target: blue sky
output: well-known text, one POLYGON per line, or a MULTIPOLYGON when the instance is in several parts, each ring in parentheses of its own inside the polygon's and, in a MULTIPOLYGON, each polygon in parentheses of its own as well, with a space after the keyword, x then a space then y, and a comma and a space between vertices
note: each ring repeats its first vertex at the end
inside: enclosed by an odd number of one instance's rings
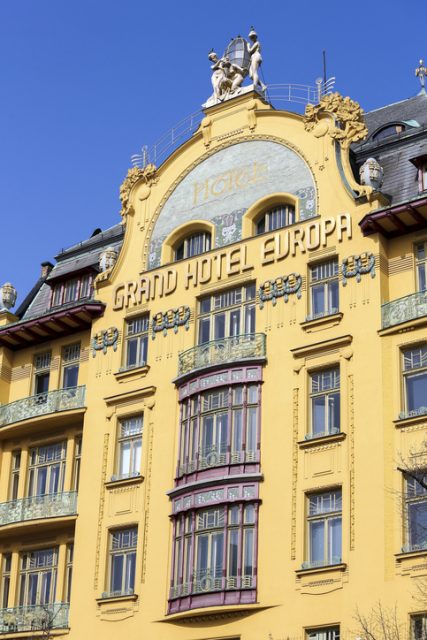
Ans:
POLYGON ((107 228, 119 221, 119 187, 130 166, 130 156, 146 144, 150 145, 178 121, 198 109, 211 92, 208 52, 213 47, 221 54, 231 37, 246 34, 253 23, 263 46, 263 72, 266 83, 312 83, 322 72, 322 49, 327 51, 328 75, 337 76, 336 89, 360 102, 365 111, 415 95, 420 87, 413 73, 420 56, 427 56, 424 1, 389 2, 353 3, 331 0, 326 3, 242 0, 207 2, 157 0, 0 0, 0 203, 1 219, 0 284, 9 280, 18 288, 18 305, 39 276, 40 262, 52 259, 57 252, 89 236, 96 227, 107 228))

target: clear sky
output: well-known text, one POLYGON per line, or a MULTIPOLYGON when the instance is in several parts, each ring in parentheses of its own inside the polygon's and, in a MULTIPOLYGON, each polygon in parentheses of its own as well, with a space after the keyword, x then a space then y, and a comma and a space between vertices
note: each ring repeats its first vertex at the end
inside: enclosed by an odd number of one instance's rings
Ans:
POLYGON ((263 72, 266 83, 312 83, 322 72, 322 49, 327 50, 327 73, 336 76, 336 89, 360 102, 365 111, 415 95, 420 88, 414 72, 420 57, 427 57, 425 0, 359 2, 339 1, 232 0, 211 2, 175 0, 0 0, 0 218, 0 284, 10 280, 18 290, 18 305, 39 276, 40 262, 53 259, 58 251, 90 236, 95 227, 108 228, 120 220, 119 187, 130 166, 130 156, 146 144, 151 145, 174 124, 199 108, 211 93, 208 53, 213 46, 220 54, 233 36, 246 35, 253 23, 263 47, 263 72))

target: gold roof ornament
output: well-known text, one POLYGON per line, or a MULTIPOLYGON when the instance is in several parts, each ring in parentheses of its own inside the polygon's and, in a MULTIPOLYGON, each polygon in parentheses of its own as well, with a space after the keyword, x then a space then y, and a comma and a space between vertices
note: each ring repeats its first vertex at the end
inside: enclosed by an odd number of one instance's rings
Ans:
POLYGON ((130 194, 133 187, 140 179, 146 184, 148 188, 157 181, 157 167, 151 163, 142 168, 136 167, 129 169, 126 177, 120 187, 120 198, 122 206, 120 214, 123 218, 129 213, 130 205, 129 198, 130 200, 130 194))
POLYGON ((421 89, 418 95, 427 95, 425 87, 425 77, 427 74, 427 69, 424 63, 423 59, 420 59, 419 64, 415 71, 415 75, 419 78, 421 86, 421 89))
POLYGON ((330 137, 338 141, 342 148, 346 149, 353 143, 365 139, 368 133, 363 114, 363 110, 357 102, 352 100, 348 97, 344 97, 337 92, 323 96, 317 105, 307 104, 304 117, 305 121, 305 129, 317 135, 316 131, 320 131, 318 135, 324 135, 328 133, 330 137), (331 126, 330 124, 325 122, 320 122, 330 118, 334 119, 335 124, 331 126))

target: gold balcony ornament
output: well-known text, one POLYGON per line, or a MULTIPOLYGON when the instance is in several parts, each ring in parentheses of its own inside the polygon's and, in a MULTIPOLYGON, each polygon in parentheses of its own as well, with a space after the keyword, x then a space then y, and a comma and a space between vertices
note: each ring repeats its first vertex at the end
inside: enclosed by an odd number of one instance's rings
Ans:
POLYGON ((145 184, 146 189, 143 195, 144 199, 148 197, 153 183, 157 182, 157 167, 151 163, 145 166, 144 168, 136 167, 129 169, 126 177, 120 187, 120 198, 122 207, 120 214, 123 218, 131 211, 130 201, 130 194, 135 184, 140 180, 145 184))
POLYGON ((319 137, 328 133, 331 138, 338 141, 343 149, 348 149, 352 143, 365 139, 368 133, 363 114, 363 110, 357 102, 352 100, 348 97, 344 97, 337 92, 323 96, 317 105, 308 104, 305 111, 304 122, 306 131, 312 131, 315 136, 319 137), (324 121, 330 118, 334 121, 334 125, 324 121))
POLYGON ((9 310, 15 305, 17 296, 17 292, 14 286, 11 283, 7 282, 2 286, 0 288, 0 311, 9 310))

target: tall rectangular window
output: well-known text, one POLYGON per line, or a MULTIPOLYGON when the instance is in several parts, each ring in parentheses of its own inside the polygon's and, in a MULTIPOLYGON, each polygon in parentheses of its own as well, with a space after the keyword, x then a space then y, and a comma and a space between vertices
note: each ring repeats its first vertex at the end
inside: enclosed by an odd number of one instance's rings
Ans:
POLYGON ((413 412, 422 414, 427 413, 427 345, 423 345, 403 351, 403 380, 405 407, 407 413, 413 412))
POLYGON ((313 319, 333 314, 339 312, 339 267, 337 257, 330 260, 317 264, 310 268, 310 288, 311 314, 309 318, 313 319))
POLYGON ((130 528, 117 530, 110 532, 110 567, 109 596, 131 594, 134 592, 135 578, 136 554, 137 540, 137 526, 130 528))
POLYGON ((51 351, 45 352, 35 356, 34 365, 34 395, 38 396, 37 402, 45 402, 47 398, 47 393, 49 390, 50 368, 51 364, 51 351))
POLYGON ((143 315, 126 322, 125 351, 125 361, 124 368, 127 369, 143 366, 147 363, 148 342, 149 334, 149 315, 143 315))
POLYGON ((30 551, 21 554, 20 563, 19 590, 19 603, 21 606, 50 604, 54 602, 57 572, 57 548, 49 548, 40 550, 30 551))
POLYGON ((78 383, 79 364, 80 356, 80 343, 74 343, 76 344, 68 345, 62 349, 62 385, 63 389, 76 387, 78 383))
POLYGON ((9 594, 10 590, 11 572, 11 560, 12 558, 10 553, 5 553, 7 554, 3 554, 2 563, 2 571, 1 594, 1 607, 4 609, 8 607, 9 594))
POLYGON ((416 272, 417 280, 417 291, 425 291, 427 288, 427 242, 423 242, 415 245, 416 272))
POLYGON ((79 486, 80 470, 81 465, 82 443, 82 437, 78 436, 75 441, 75 445, 74 466, 73 473, 72 486, 74 491, 78 491, 79 486))
MULTIPOLYGON (((405 550, 410 551, 423 549, 427 549, 427 491, 417 479, 418 478, 407 475, 405 479, 405 501, 406 523, 406 541, 405 550)), ((427 472, 422 478, 423 484, 427 481, 427 472)))
POLYGON ((72 578, 73 566, 74 546, 73 542, 67 545, 66 556, 66 562, 65 585, 65 602, 70 602, 71 592, 72 578))
POLYGON ((308 435, 308 439, 313 438, 336 434, 340 432, 340 374, 339 367, 335 367, 310 374, 310 401, 311 423, 311 429, 308 435))
POLYGON ((17 499, 18 495, 19 479, 20 475, 21 457, 21 449, 16 451, 12 452, 12 457, 11 472, 9 488, 9 500, 13 500, 17 499))
POLYGON ((143 415, 133 417, 120 420, 119 427, 117 454, 116 473, 112 479, 119 479, 135 477, 141 475, 141 459, 142 445, 143 423, 143 415))
POLYGON ((66 442, 37 447, 30 450, 29 460, 28 483, 28 496, 39 496, 49 494, 55 494, 63 491, 63 486, 65 470, 66 446, 66 442))
POLYGON ((199 317, 198 321, 199 329, 199 345, 207 342, 245 334, 255 334, 255 300, 256 294, 255 283, 231 289, 225 292, 204 297, 200 299, 199 317))
POLYGON ((328 491, 328 492, 312 494, 308 495, 308 509, 307 518, 308 540, 308 562, 304 564, 304 568, 331 565, 337 564, 341 562, 342 550, 342 503, 341 490, 328 491))

